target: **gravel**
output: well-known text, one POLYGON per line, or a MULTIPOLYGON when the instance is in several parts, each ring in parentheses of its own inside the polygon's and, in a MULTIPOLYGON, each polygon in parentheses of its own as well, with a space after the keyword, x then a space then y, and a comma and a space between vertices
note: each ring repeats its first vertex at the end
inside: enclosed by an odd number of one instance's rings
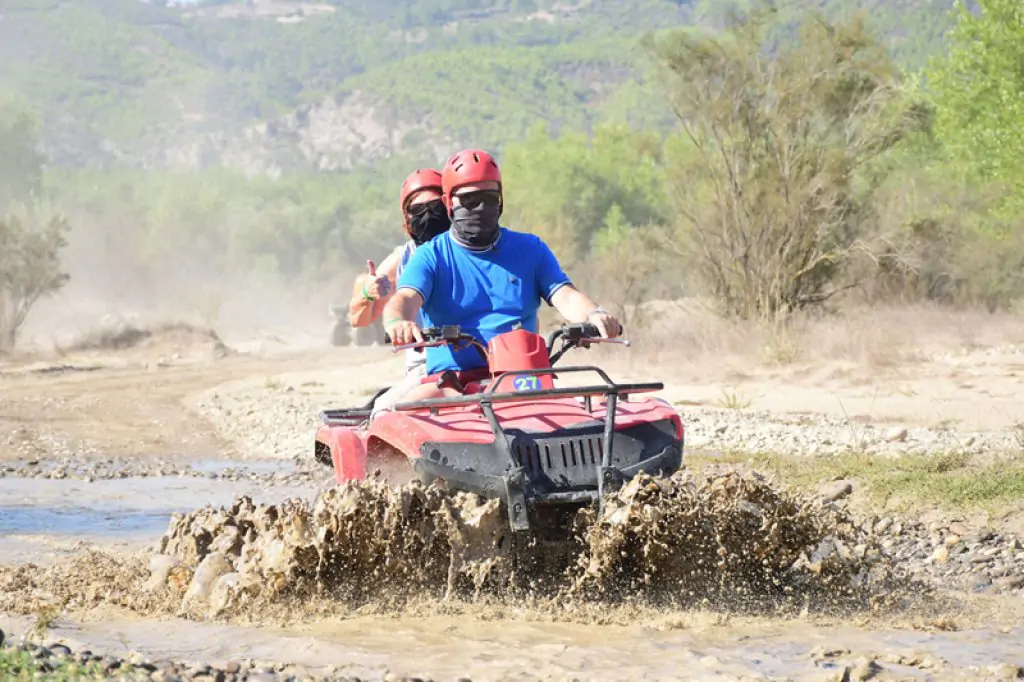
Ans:
MULTIPOLYGON (((876 455, 935 454, 954 451, 976 454, 1024 451, 1024 429, 1001 432, 963 431, 951 428, 925 427, 896 424, 869 424, 827 415, 787 415, 755 410, 683 407, 681 411, 688 449, 748 453, 767 453, 804 456, 838 454, 854 451, 876 455)), ((239 444, 239 450, 252 457, 302 460, 310 457, 311 434, 319 423, 317 413, 327 406, 325 394, 291 386, 249 387, 207 393, 195 407, 216 424, 221 436, 239 444)))
POLYGON ((253 461, 240 461, 234 464, 229 460, 204 461, 197 468, 186 462, 163 459, 131 458, 95 458, 91 459, 59 457, 21 459, 0 464, 0 478, 7 477, 60 480, 69 479, 88 482, 119 479, 159 477, 186 477, 216 480, 257 482, 271 486, 323 480, 326 471, 323 466, 314 462, 310 458, 290 464, 283 463, 275 469, 255 470, 251 467, 253 461))
POLYGON ((0 672, 18 678, 58 673, 63 673, 73 679, 84 677, 127 680, 142 682, 410 682, 417 680, 428 682, 431 678, 419 677, 401 677, 390 673, 373 677, 356 677, 339 675, 336 666, 331 666, 318 670, 304 666, 246 658, 218 663, 172 660, 167 659, 151 660, 134 651, 123 657, 98 654, 86 649, 75 651, 63 643, 17 641, 0 630, 0 672))
POLYGON ((839 454, 854 451, 859 453, 894 456, 910 454, 936 454, 954 451, 975 454, 1022 451, 1024 447, 1024 432, 957 431, 951 428, 933 428, 888 424, 874 425, 826 415, 788 415, 737 409, 686 408, 681 410, 689 448, 751 453, 755 452, 803 456, 839 454))
POLYGON ((1017 534, 1001 532, 989 527, 970 527, 961 522, 954 522, 947 525, 936 522, 927 523, 886 516, 866 520, 883 547, 883 551, 915 578, 923 579, 944 588, 979 594, 1014 594, 1024 596, 1024 542, 1017 534))

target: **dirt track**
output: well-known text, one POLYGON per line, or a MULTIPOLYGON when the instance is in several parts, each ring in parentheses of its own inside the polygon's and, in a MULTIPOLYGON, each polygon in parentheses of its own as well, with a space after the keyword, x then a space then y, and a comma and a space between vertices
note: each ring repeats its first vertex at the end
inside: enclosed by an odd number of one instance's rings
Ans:
MULTIPOLYGON (((83 542, 124 553, 150 545, 166 526, 166 510, 227 503, 242 490, 268 502, 322 488, 330 474, 311 465, 311 432, 318 408, 365 402, 367 393, 401 372, 402 360, 381 349, 305 349, 268 346, 229 351, 205 338, 178 335, 119 352, 97 351, 0 364, 0 472, 21 491, 0 500, 0 517, 36 505, 56 508, 65 483, 89 504, 109 503, 130 515, 152 506, 152 520, 122 531, 74 525, 75 516, 55 514, 64 528, 0 529, 0 550, 11 560, 44 564, 81 551, 83 542), (140 499, 156 497, 169 474, 179 481, 158 505, 144 506, 140 499), (231 471, 229 460, 262 468, 231 471)), ((815 679, 835 674, 867 675, 932 674, 953 679, 985 679, 1024 665, 1018 589, 972 599, 979 613, 932 617, 873 617, 861 627, 814 617, 793 621, 694 613, 615 610, 574 616, 588 625, 543 624, 553 618, 524 604, 518 616, 500 606, 425 603, 401 616, 354 612, 341 620, 264 623, 286 627, 280 634, 179 621, 138 623, 138 615, 110 608, 73 613, 74 622, 57 620, 53 634, 99 647, 120 641, 154 659, 172 649, 189 659, 257 658, 318 666, 345 660, 363 677, 430 672, 438 680, 468 675, 475 679, 605 679, 674 678, 684 671, 704 679, 770 676, 815 679), (975 635, 968 629, 994 623, 995 632, 975 635)), ((946 451, 952 442, 985 456, 1014 449, 1024 411, 1018 400, 1024 356, 1016 346, 938 358, 881 374, 840 365, 767 370, 699 385, 684 370, 674 376, 659 367, 654 376, 669 385, 665 396, 681 405, 692 445, 716 450, 791 451, 806 457, 855 445, 885 454, 946 451)), ((649 378, 653 370, 605 355, 601 361, 616 378, 649 378)), ((1001 577, 1024 575, 1012 547, 1001 577)), ((12 613, 0 627, 24 630, 26 620, 12 613)))

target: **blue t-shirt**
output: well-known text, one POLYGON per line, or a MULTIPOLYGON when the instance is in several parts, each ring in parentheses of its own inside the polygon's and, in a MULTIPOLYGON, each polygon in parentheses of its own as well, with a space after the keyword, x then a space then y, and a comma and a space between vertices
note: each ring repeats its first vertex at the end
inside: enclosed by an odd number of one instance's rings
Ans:
MULTIPOLYGON (((537 236, 501 228, 499 238, 494 247, 486 251, 472 251, 456 244, 449 231, 418 247, 399 278, 396 289, 410 288, 418 292, 424 300, 422 310, 426 326, 459 325, 464 333, 471 334, 485 344, 496 335, 508 331, 521 322, 525 329, 537 333, 537 312, 542 298, 547 301, 560 287, 571 283, 548 246, 537 236)), ((476 348, 468 347, 454 352, 450 345, 426 349, 428 375, 449 369, 464 370, 487 366, 476 348)))

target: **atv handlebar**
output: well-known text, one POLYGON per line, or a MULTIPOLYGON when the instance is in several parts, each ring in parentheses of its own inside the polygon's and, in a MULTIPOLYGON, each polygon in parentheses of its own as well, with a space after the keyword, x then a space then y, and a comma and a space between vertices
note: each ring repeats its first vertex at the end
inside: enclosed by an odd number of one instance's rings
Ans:
POLYGON ((547 348, 552 367, 570 348, 577 347, 588 348, 593 343, 614 343, 621 344, 627 347, 631 346, 631 342, 627 339, 603 337, 598 327, 590 323, 566 324, 550 334, 547 341, 547 348), (561 348, 555 351, 555 345, 560 338, 562 342, 561 348))
MULTIPOLYGON (((620 344, 629 347, 632 343, 627 339, 603 337, 598 327, 589 323, 566 324, 552 332, 547 338, 547 349, 552 366, 569 348, 576 347, 588 348, 591 344, 600 343, 620 344), (560 339, 562 340, 562 347, 554 353, 555 344, 560 339)), ((463 343, 477 347, 486 360, 487 354, 485 346, 476 340, 473 335, 462 333, 460 325, 445 325, 440 327, 428 327, 421 330, 423 341, 393 346, 393 353, 411 349, 419 351, 426 348, 443 346, 448 344, 457 345, 463 343)), ((390 335, 385 332, 384 340, 389 346, 392 342, 390 335)))
POLYGON ((573 345, 580 345, 585 347, 592 343, 617 343, 629 347, 632 343, 627 339, 602 337, 598 326, 589 323, 565 324, 550 334, 547 340, 547 346, 550 354, 556 341, 560 338, 564 339, 566 343, 573 345))
MULTIPOLYGON (((418 349, 442 346, 448 344, 456 344, 460 342, 475 343, 475 338, 471 335, 462 333, 459 325, 447 325, 440 327, 428 327, 421 330, 424 341, 405 344, 393 347, 393 353, 409 349, 418 349)), ((390 335, 385 332, 384 340, 389 346, 392 342, 390 335)))

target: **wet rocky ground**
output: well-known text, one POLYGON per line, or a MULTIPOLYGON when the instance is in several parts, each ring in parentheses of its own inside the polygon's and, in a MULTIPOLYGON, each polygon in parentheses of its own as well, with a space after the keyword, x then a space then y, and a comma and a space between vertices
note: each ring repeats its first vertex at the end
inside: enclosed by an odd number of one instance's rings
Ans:
MULTIPOLYGON (((330 471, 312 461, 310 440, 318 409, 363 403, 362 392, 340 400, 315 381, 284 376, 205 392, 192 406, 237 448, 235 462, 158 457, 106 457, 95 448, 83 448, 48 430, 0 434, 0 469, 8 488, 42 484, 94 490, 106 485, 158 486, 163 478, 183 479, 175 485, 205 490, 209 484, 249 484, 260 493, 254 503, 198 502, 173 518, 161 508, 160 528, 168 531, 146 558, 125 559, 106 573, 86 560, 74 571, 0 567, 0 612, 32 614, 49 598, 81 610, 111 599, 103 585, 120 584, 138 588, 138 615, 161 593, 169 601, 155 612, 200 620, 260 616, 258 608, 298 594, 308 601, 323 591, 354 604, 381 582, 415 591, 429 585, 434 596, 495 596, 494 585, 524 588, 510 572, 492 508, 413 494, 389 498, 372 487, 353 494, 281 504, 285 489, 330 480, 330 471)), ((999 527, 964 521, 917 521, 894 515, 865 515, 846 510, 850 485, 843 480, 795 502, 755 478, 727 486, 720 477, 717 485, 633 490, 604 522, 592 523, 582 563, 572 564, 572 579, 555 586, 555 594, 614 602, 625 593, 653 596, 650 584, 667 579, 712 601, 721 591, 694 589, 694 579, 728 569, 741 578, 726 586, 735 594, 753 586, 772 592, 793 610, 807 604, 806 595, 871 587, 869 596, 894 596, 893 585, 912 585, 902 596, 948 591, 1018 603, 1024 595, 1024 545, 1020 536, 999 527)), ((1024 450, 1024 429, 989 432, 939 425, 927 427, 814 415, 783 415, 741 408, 717 409, 682 405, 690 451, 759 452, 814 456, 854 452, 887 456, 957 452, 981 455, 1024 450)), ((1024 658, 1008 647, 1002 655, 985 651, 959 664, 939 655, 894 649, 877 640, 877 647, 807 646, 777 654, 812 666, 819 674, 808 679, 902 679, 924 676, 957 679, 1019 679, 1024 658)), ((26 644, 23 653, 42 669, 68 663, 99 666, 104 674, 131 679, 231 680, 346 679, 341 672, 247 659, 203 663, 95 655, 52 642, 46 647, 26 644)), ((131 609, 135 595, 113 600, 131 609)), ((404 679, 384 673, 359 679, 404 679)), ((489 660, 487 644, 478 659, 489 660)))
POLYGON ((936 522, 925 523, 898 519, 893 517, 881 517, 866 522, 880 542, 883 552, 906 570, 907 574, 950 589, 961 589, 974 594, 1009 594, 1018 598, 1024 595, 1024 542, 1016 534, 1000 532, 991 527, 983 528, 971 527, 957 521, 947 526, 936 522))
MULTIPOLYGON (((679 405, 686 431, 687 447, 697 451, 707 449, 723 452, 759 452, 787 455, 813 456, 852 452, 890 456, 960 452, 969 454, 1024 453, 1024 423, 1007 429, 992 431, 959 428, 952 424, 916 425, 888 421, 875 423, 823 414, 781 414, 763 410, 748 410, 739 402, 731 407, 701 407, 679 405)), ((268 457, 301 459, 309 456, 309 434, 317 425, 317 412, 325 407, 341 407, 364 403, 371 391, 351 398, 338 399, 325 392, 321 384, 298 379, 289 384, 286 379, 276 383, 208 392, 195 406, 216 424, 222 437, 242 444, 242 450, 268 457)))
MULTIPOLYGON (((409 677, 386 675, 377 678, 353 677, 338 673, 334 665, 318 670, 303 666, 250 659, 232 660, 220 663, 201 663, 162 659, 152 660, 136 654, 125 657, 96 653, 86 649, 74 651, 65 644, 57 642, 34 642, 25 637, 18 641, 0 629, 0 673, 4 673, 5 679, 45 679, 49 676, 61 675, 63 679, 109 679, 145 682, 431 682, 429 678, 409 677)), ((464 682, 470 682, 469 678, 458 678, 464 682)))
POLYGON ((330 473, 323 466, 311 461, 277 462, 260 462, 255 465, 250 461, 210 460, 187 461, 162 458, 101 458, 57 457, 44 459, 24 458, 0 463, 0 477, 36 479, 95 481, 135 478, 168 477, 198 478, 229 481, 247 481, 271 485, 310 482, 324 479, 330 473))
POLYGON ((787 415, 741 409, 715 409, 683 407, 681 411, 686 429, 688 446, 699 449, 708 448, 720 451, 753 452, 806 456, 839 454, 852 451, 862 454, 896 456, 961 452, 969 454, 1024 452, 1024 426, 1003 431, 960 430, 951 426, 931 427, 871 424, 827 415, 787 415))

